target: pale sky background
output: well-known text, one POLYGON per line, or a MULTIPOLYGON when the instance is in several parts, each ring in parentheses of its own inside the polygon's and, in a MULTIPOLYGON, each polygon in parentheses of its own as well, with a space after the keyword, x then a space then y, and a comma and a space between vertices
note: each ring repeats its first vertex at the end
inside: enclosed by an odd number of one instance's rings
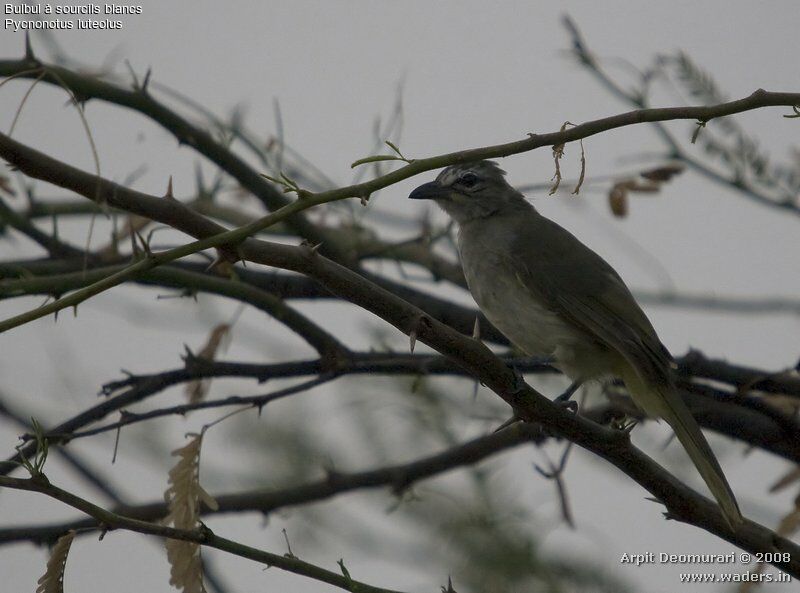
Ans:
MULTIPOLYGON (((401 81, 405 116, 401 147, 406 156, 419 157, 520 139, 528 132, 555 132, 565 120, 577 123, 629 110, 598 87, 589 74, 565 56, 570 41, 559 20, 568 12, 600 58, 622 58, 644 68, 656 54, 685 50, 734 99, 758 89, 799 91, 797 60, 800 10, 796 1, 621 2, 325 1, 222 2, 142 1, 142 15, 119 17, 125 28, 113 32, 59 31, 54 36, 72 59, 96 68, 116 55, 115 72, 124 76, 126 58, 140 77, 151 66, 153 80, 169 84, 222 117, 243 105, 252 128, 265 136, 274 133, 273 99, 279 99, 286 141, 338 182, 351 180, 350 162, 371 152, 374 116, 390 112, 401 81)), ((793 297, 800 294, 800 219, 758 205, 688 173, 672 181, 657 197, 636 199, 626 220, 612 219, 601 194, 586 194, 579 209, 565 197, 533 196, 535 205, 601 253, 634 288, 665 289, 663 278, 618 238, 621 230, 663 264, 678 291, 720 295, 793 297)), ((99 384, 119 377, 120 367, 143 373, 176 367, 184 343, 198 346, 212 325, 228 318, 236 304, 201 299, 199 307, 184 301, 154 301, 154 291, 116 289, 81 306, 78 318, 66 313, 56 326, 47 318, 0 336, 2 395, 25 404, 46 422, 57 422, 94 403, 99 384)), ((725 567, 629 566, 618 563, 622 552, 725 553, 735 549, 711 535, 661 518, 660 508, 644 499, 647 493, 593 456, 581 452, 572 458, 566 477, 579 532, 556 526, 545 539, 545 545, 588 556, 647 593, 693 590, 678 583, 679 571, 722 571, 725 567)), ((775 370, 797 364, 799 322, 791 315, 736 316, 650 307, 647 311, 664 342, 677 356, 691 346, 735 362, 775 370)), ((91 101, 86 112, 97 143, 103 175, 121 182, 143 163, 148 169, 132 185, 142 191, 161 195, 171 174, 178 198, 192 195, 195 166, 203 159, 136 114, 91 101)), ((139 536, 112 534, 102 544, 89 537, 75 544, 68 566, 67 591, 167 591, 167 565, 160 548, 139 536)), ((77 117, 58 90, 42 86, 33 92, 14 137, 80 168, 92 169, 90 152, 77 117)), ((786 470, 787 463, 736 445, 719 456, 746 515, 773 528, 795 494, 769 495, 766 488, 786 470)), ((332 541, 330 554, 304 558, 333 570, 343 554, 354 577, 387 588, 432 592, 446 581, 448 567, 421 566, 412 573, 400 562, 361 561, 332 541)), ((652 129, 639 125, 590 138, 586 143, 589 176, 637 169, 630 157, 662 149, 652 129)), ((244 590, 329 591, 324 584, 216 554, 217 566, 244 590)), ((797 142, 798 120, 783 119, 784 108, 739 115, 736 120, 760 138, 762 147, 780 161, 797 142)), ((138 500, 158 499, 167 479, 131 453, 110 466, 110 445, 100 453, 78 444, 117 482, 139 484, 138 500)), ((270 335, 284 336, 274 323, 250 313, 227 355, 228 359, 283 360, 303 351, 295 338, 283 349, 261 342, 264 333, 246 325, 270 323, 270 335)), ((8 590, 32 590, 46 562, 45 551, 19 546, 0 548, 0 574, 8 590)), ((292 519, 277 516, 262 530, 259 516, 220 519, 218 533, 278 552, 285 551, 281 531, 292 519)), ((28 494, 0 492, 0 524, 71 517, 75 514, 28 494)), ((553 173, 549 149, 502 160, 513 184, 546 182, 553 173)), ((556 515, 550 485, 530 470, 531 452, 504 457, 521 468, 520 496, 538 497, 544 519, 556 515)), ((404 200, 413 187, 434 177, 433 171, 383 191, 379 207, 407 213, 419 207, 404 200)), ((0 125, 6 131, 28 82, 0 87, 0 125)), ((23 35, 1 30, 0 56, 11 59, 22 55, 23 35)), ((36 305, 38 299, 0 301, 0 317, 5 318, 36 305)), ((19 428, 0 421, 0 444, 6 456, 15 444, 19 428)), ((366 346, 365 328, 382 324, 360 315, 350 344, 366 346)), ((179 446, 182 432, 201 425, 188 422, 161 436, 167 449, 179 446)), ((570 178, 578 173, 578 148, 568 145, 563 167, 570 178)), ((2 260, 32 252, 21 239, 16 248, 0 242, 2 260)), ((341 314, 329 328, 353 332, 353 315, 341 314)), ((681 97, 665 92, 656 95, 658 105, 680 105, 681 97)), ((691 125, 680 121, 671 127, 687 145, 691 125)), ((689 483, 700 483, 689 467, 676 468, 689 483)), ((628 81, 626 68, 611 60, 611 72, 628 81)), ((661 459, 658 443, 643 439, 647 452, 661 459)), ((214 454, 220 464, 229 462, 221 445, 214 454)), ((65 232, 84 237, 85 229, 66 226, 65 232)), ((768 593, 792 590, 787 586, 764 586, 768 593)), ((731 442, 714 439, 718 452, 731 442)), ((391 533, 391 514, 381 527, 391 533)), ((332 504, 347 508, 347 496, 332 504)), ((695 590, 723 591, 718 585, 695 590)))

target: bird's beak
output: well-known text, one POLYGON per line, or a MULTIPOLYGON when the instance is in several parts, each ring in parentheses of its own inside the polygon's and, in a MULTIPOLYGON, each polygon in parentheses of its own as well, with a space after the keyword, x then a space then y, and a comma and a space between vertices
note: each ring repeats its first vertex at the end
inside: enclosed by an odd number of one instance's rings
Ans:
POLYGON ((447 198, 449 193, 448 189, 441 186, 435 180, 424 184, 414 189, 408 197, 411 199, 430 199, 434 200, 447 198))

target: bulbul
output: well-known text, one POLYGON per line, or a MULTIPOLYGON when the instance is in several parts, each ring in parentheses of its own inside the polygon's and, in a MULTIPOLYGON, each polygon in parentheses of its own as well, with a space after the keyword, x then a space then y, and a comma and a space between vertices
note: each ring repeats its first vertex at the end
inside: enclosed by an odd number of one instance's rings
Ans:
POLYGON ((458 224, 458 248, 468 287, 482 312, 513 344, 531 356, 553 357, 556 366, 576 384, 593 379, 621 378, 636 405, 651 417, 666 419, 719 504, 731 527, 743 521, 737 502, 719 464, 694 418, 676 391, 671 374, 672 358, 622 279, 610 265, 561 226, 539 214, 523 195, 507 183, 504 172, 492 161, 482 161, 446 167, 434 180, 415 189, 408 198, 433 200, 458 224))

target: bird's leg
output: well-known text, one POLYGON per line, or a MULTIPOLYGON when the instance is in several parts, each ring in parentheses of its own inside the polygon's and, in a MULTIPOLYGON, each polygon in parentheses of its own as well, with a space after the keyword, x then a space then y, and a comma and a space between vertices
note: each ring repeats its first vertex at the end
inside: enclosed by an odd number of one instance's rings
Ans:
POLYGON ((564 392, 554 399, 554 404, 562 406, 573 412, 577 412, 578 405, 577 402, 571 400, 571 398, 576 391, 581 386, 582 382, 578 380, 571 383, 569 387, 564 392))
MULTIPOLYGON (((513 373, 513 379, 514 383, 513 390, 515 394, 524 391, 526 386, 524 376, 510 360, 507 365, 513 373)), ((493 432, 498 432, 514 424, 515 424, 524 420, 515 412, 513 415, 494 430, 493 432)), ((549 357, 542 357, 544 358, 534 360, 538 364, 551 364, 554 360, 549 357)))
POLYGON ((569 402, 574 394, 581 385, 583 383, 580 381, 573 381, 567 389, 554 400, 557 403, 562 403, 569 402))

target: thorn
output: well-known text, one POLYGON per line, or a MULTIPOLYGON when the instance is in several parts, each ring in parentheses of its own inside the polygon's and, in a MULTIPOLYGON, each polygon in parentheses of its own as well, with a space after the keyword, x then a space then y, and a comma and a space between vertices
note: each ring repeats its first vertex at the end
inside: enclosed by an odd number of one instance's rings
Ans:
MULTIPOLYGON (((207 191, 203 174, 202 169, 199 163, 195 163, 195 181, 197 189, 197 194, 200 199, 206 198, 210 197, 210 192, 207 191)), ((187 137, 186 143, 190 145, 194 145, 190 138, 187 137)))
POLYGON ((129 60, 125 58, 124 62, 131 76, 132 80, 132 88, 137 91, 140 87, 139 86, 138 78, 129 60))
POLYGON ((173 179, 172 175, 170 175, 168 180, 168 184, 166 192, 164 196, 165 198, 170 199, 175 199, 175 197, 173 193, 173 179))
POLYGON ((286 542, 288 552, 284 554, 284 558, 285 557, 293 559, 296 559, 297 557, 293 552, 290 545, 287 532, 285 528, 283 528, 282 531, 283 534, 286 542))
POLYGON ((26 30, 25 35, 25 61, 36 61, 34 53, 32 49, 31 41, 29 31, 26 30))
POLYGON ((301 246, 308 250, 308 256, 312 257, 317 255, 320 248, 321 248, 322 242, 315 244, 311 244, 308 240, 304 239, 301 243, 301 246))
POLYGON ((448 580, 447 587, 442 586, 441 589, 441 593, 457 593, 453 587, 451 575, 448 575, 448 580))
POLYGON ((218 266, 227 261, 226 258, 224 258, 218 249, 215 257, 209 265, 205 268, 204 272, 209 272, 213 270, 218 266))
MULTIPOLYGON (((116 431, 115 437, 115 441, 113 450, 111 464, 115 464, 119 448, 119 444, 121 433, 121 426, 118 426, 116 431)), ((123 416, 124 409, 121 413, 121 418, 124 418, 124 414, 123 416)))
POLYGON ((348 584, 352 584, 352 580, 350 574, 348 570, 345 566, 343 559, 338 559, 337 563, 340 567, 342 573, 346 580, 347 580, 348 584))
POLYGON ((241 245, 237 245, 236 250, 236 255, 238 259, 237 261, 241 262, 244 268, 248 267, 247 266, 247 261, 245 258, 241 245))
POLYGON ((144 251, 147 257, 152 257, 152 253, 148 244, 138 231, 137 232, 136 230, 135 235, 139 240, 144 251))
POLYGON ((419 334, 419 329, 424 325, 429 329, 431 326, 431 320, 426 316, 423 315, 416 318, 415 322, 412 327, 408 334, 410 339, 410 348, 412 354, 419 334))
POLYGON ((152 71, 152 67, 148 67, 142 85, 140 89, 141 94, 147 94, 148 90, 148 86, 150 79, 152 71))
POLYGON ((371 194, 367 193, 368 194, 363 194, 359 196, 360 202, 363 207, 366 207, 370 198, 371 194))
POLYGON ((516 415, 511 417, 511 418, 504 422, 493 431, 495 433, 499 432, 502 430, 522 421, 522 419, 516 415))
POLYGON ((132 254, 135 259, 139 254, 140 252, 135 236, 132 232, 129 236, 131 243, 132 254))
POLYGON ((182 357, 184 361, 185 367, 188 369, 190 365, 196 361, 196 357, 187 344, 184 344, 184 354, 182 357))
POLYGON ((480 341, 480 326, 479 317, 476 316, 474 323, 473 331, 472 336, 476 341, 480 341))

